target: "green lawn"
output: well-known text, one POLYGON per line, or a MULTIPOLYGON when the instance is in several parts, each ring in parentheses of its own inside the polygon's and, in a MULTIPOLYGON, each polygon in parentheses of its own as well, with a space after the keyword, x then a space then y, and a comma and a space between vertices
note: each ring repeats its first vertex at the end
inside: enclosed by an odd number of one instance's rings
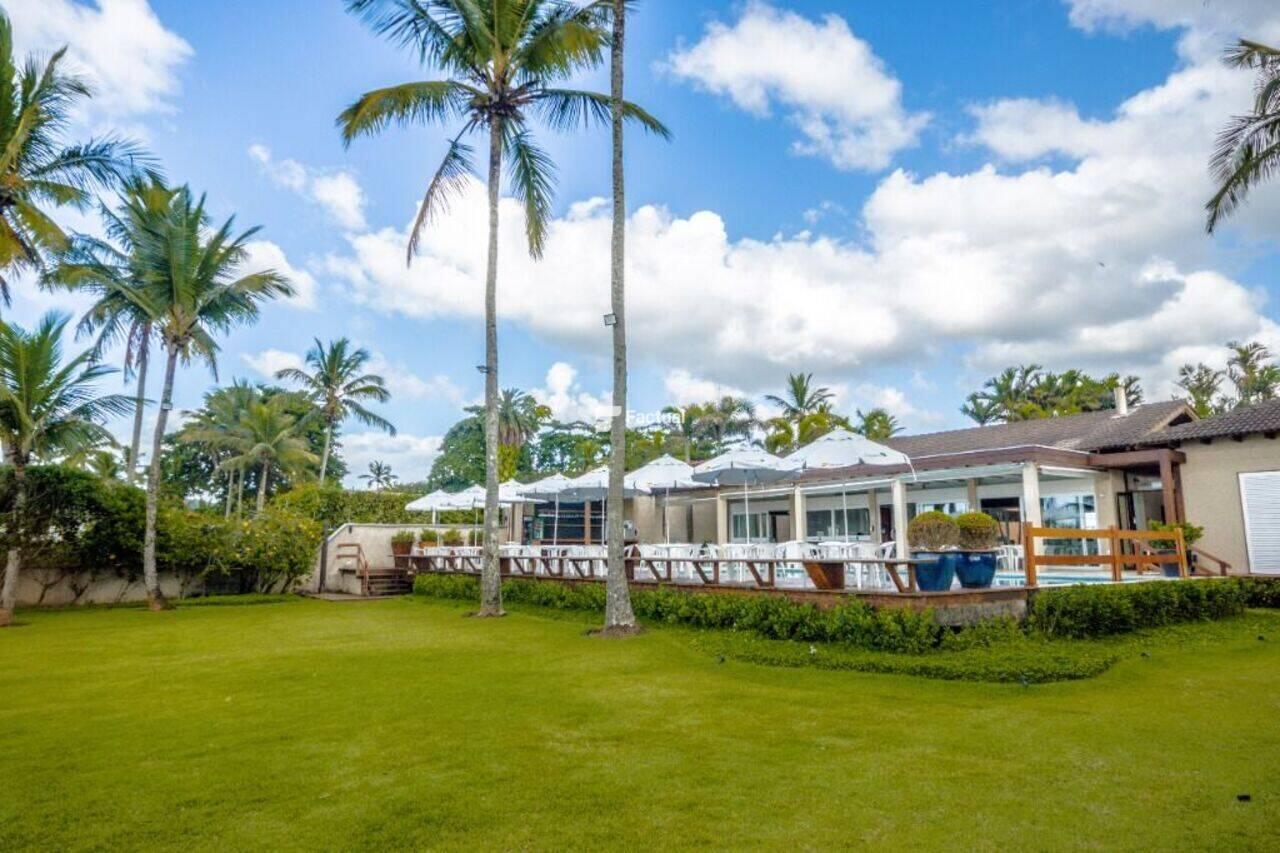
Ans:
POLYGON ((134 609, 22 614, 23 625, 0 633, 0 849, 260 849, 766 847, 876 846, 985 849, 1174 848, 1276 849, 1280 826, 1280 613, 1258 613, 1215 627, 1214 643, 1180 642, 1123 660, 1097 679, 1026 687, 941 681, 901 676, 757 666, 710 654, 689 632, 664 628, 621 642, 583 636, 591 617, 520 611, 502 620, 473 620, 453 603, 409 599, 349 604, 303 601, 257 606, 193 607, 159 615, 134 609))

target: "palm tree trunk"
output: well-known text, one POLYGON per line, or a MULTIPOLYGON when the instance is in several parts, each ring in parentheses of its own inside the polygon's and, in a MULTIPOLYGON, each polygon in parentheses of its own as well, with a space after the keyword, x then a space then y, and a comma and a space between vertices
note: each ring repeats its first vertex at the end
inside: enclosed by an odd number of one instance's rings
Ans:
POLYGON ((322 486, 325 480, 328 462, 330 454, 333 426, 333 422, 328 422, 326 426, 325 438, 319 474, 319 482, 322 486))
POLYGON ((503 615, 498 547, 499 526, 498 481, 498 380, 497 301, 496 297, 497 277, 499 210, 498 212, 502 148, 502 119, 495 116, 490 125, 490 141, 488 181, 489 227, 485 303, 486 352, 485 393, 485 439, 486 487, 484 529, 484 555, 481 582, 481 601, 480 616, 498 616, 503 615))
POLYGON ((624 555, 624 494, 627 393, 627 352, 626 348, 624 256, 625 248, 625 192, 623 154, 623 118, 622 114, 625 13, 625 0, 614 0, 611 58, 612 152, 612 184, 611 309, 614 316, 613 335, 613 379, 611 441, 606 528, 607 547, 606 607, 604 628, 606 633, 627 633, 636 630, 636 621, 631 604, 624 555))
POLYGON ((138 466, 143 420, 145 409, 145 392, 149 353, 149 345, 151 330, 150 324, 146 324, 142 344, 139 350, 137 365, 137 388, 135 400, 135 409, 128 463, 128 478, 131 483, 137 481, 139 475, 138 466))
POLYGON ((259 516, 263 514, 264 510, 270 470, 270 460, 264 459, 262 464, 256 499, 256 510, 255 515, 259 516))
POLYGON ((177 346, 171 342, 167 344, 167 356, 163 387, 155 429, 149 468, 146 497, 146 516, 144 538, 143 573, 147 597, 150 609, 155 610, 169 609, 164 598, 159 585, 156 556, 157 534, 158 494, 160 479, 162 441, 165 433, 169 411, 172 405, 172 393, 178 355, 177 346))
POLYGON ((245 481, 245 472, 244 468, 240 468, 238 472, 237 482, 236 513, 238 519, 243 516, 243 497, 245 481))
POLYGON ((13 460, 14 478, 14 501, 11 516, 11 533, 13 540, 7 554, 3 583, 0 587, 0 627, 5 627, 11 624, 16 604, 16 597, 21 564, 21 541, 24 534, 23 515, 26 499, 25 476, 25 463, 15 456, 13 460))
POLYGON ((231 513, 235 476, 235 470, 230 468, 226 471, 227 481, 227 492, 225 501, 224 518, 229 520, 231 513))

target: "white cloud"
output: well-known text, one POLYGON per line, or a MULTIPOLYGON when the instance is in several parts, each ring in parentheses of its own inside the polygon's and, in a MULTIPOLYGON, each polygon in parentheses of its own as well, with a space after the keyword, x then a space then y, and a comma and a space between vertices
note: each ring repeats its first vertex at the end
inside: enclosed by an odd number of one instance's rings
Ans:
POLYGON ((747 396, 746 392, 736 387, 694 375, 685 369, 676 369, 667 372, 664 378, 664 386, 668 397, 674 405, 681 406, 698 404, 728 396, 742 397, 747 396))
POLYGON ((362 487, 365 483, 359 479, 359 475, 367 471, 368 465, 375 460, 389 464, 393 472, 401 482, 412 482, 427 479, 432 463, 439 454, 443 439, 439 436, 421 436, 401 432, 394 436, 378 431, 364 431, 345 434, 340 439, 341 453, 349 472, 343 480, 348 487, 362 487))
POLYGON ((532 389, 531 394, 541 403, 551 409, 554 419, 565 422, 582 421, 590 423, 607 422, 612 412, 611 400, 607 394, 594 395, 582 389, 579 382, 577 369, 565 362, 556 362, 548 370, 543 387, 532 389))
POLYGON ((88 109, 91 117, 111 122, 172 110, 172 100, 179 90, 178 70, 193 54, 190 44, 164 26, 146 0, 99 0, 95 3, 84 3, 73 0, 7 0, 5 7, 13 23, 16 47, 20 53, 34 50, 46 54, 67 44, 71 66, 89 79, 96 93, 88 109))
POLYGON ((275 159, 267 146, 255 143, 248 148, 248 155, 259 164, 263 171, 273 183, 290 190, 321 206, 335 222, 348 231, 358 231, 367 228, 364 215, 365 195, 354 175, 344 170, 315 170, 291 158, 275 159))
POLYGON ((277 373, 281 370, 289 368, 301 369, 305 367, 305 362, 302 356, 296 353, 273 349, 268 349, 257 353, 243 353, 241 357, 243 362, 265 378, 274 381, 277 373))
POLYGON ((316 308, 317 284, 313 276, 305 270, 299 269, 290 264, 282 248, 273 242, 264 240, 255 240, 244 244, 248 257, 243 267, 244 274, 273 270, 288 279, 295 291, 293 296, 285 300, 285 304, 302 309, 312 309, 316 308))
POLYGON ((465 391, 444 374, 436 374, 424 380, 400 362, 392 362, 380 353, 374 351, 367 365, 367 371, 383 377, 393 398, 406 398, 414 400, 442 400, 459 407, 465 402, 466 396, 465 391))
POLYGON ((728 96, 739 108, 759 117, 767 117, 775 105, 782 107, 804 137, 793 144, 796 152, 828 158, 837 168, 876 170, 886 167, 896 152, 915 143, 929 116, 905 112, 901 100, 901 83, 890 74, 868 44, 853 33, 845 20, 831 13, 817 22, 761 2, 750 2, 734 25, 712 22, 701 40, 692 46, 679 48, 666 59, 666 70, 715 94, 728 96))

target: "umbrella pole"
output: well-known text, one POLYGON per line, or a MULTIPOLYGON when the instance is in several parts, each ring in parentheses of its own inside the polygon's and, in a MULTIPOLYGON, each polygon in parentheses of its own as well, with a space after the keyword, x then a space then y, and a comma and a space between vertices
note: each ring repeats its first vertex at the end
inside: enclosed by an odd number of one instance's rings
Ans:
POLYGON ((666 489, 663 502, 663 520, 664 536, 666 544, 670 545, 670 538, 668 516, 669 496, 670 488, 669 485, 666 489))
POLYGON ((557 546, 558 532, 558 524, 560 508, 559 495, 557 494, 555 498, 555 512, 553 518, 553 547, 557 546))
POLYGON ((848 524, 847 505, 847 492, 842 488, 842 516, 844 531, 844 540, 847 544, 849 540, 848 524))
POLYGON ((751 545, 750 517, 749 490, 746 480, 744 480, 745 527, 746 539, 746 544, 751 545))

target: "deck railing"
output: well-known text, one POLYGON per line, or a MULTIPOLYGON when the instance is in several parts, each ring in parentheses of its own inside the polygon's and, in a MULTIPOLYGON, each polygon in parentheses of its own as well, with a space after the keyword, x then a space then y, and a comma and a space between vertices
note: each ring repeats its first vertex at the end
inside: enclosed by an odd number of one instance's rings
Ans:
POLYGON ((1126 530, 1113 527, 1101 529, 1048 528, 1028 525, 1024 530, 1024 552, 1026 583, 1029 587, 1038 585, 1037 572, 1040 567, 1059 566, 1098 566, 1109 567, 1112 581, 1121 582, 1125 566, 1133 566, 1139 574, 1149 567, 1173 564, 1177 566, 1179 577, 1188 578, 1187 549, 1181 529, 1157 531, 1145 530, 1126 530), (1107 553, 1089 554, 1037 554, 1037 540, 1089 540, 1108 543, 1107 553), (1154 541, 1174 541, 1175 547, 1171 554, 1151 550, 1145 546, 1154 541))

